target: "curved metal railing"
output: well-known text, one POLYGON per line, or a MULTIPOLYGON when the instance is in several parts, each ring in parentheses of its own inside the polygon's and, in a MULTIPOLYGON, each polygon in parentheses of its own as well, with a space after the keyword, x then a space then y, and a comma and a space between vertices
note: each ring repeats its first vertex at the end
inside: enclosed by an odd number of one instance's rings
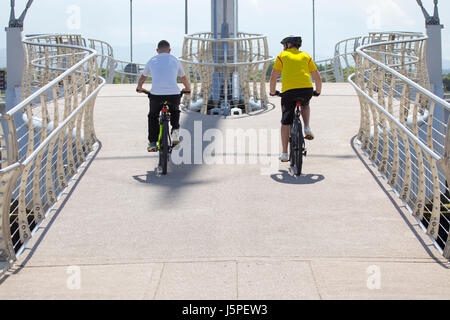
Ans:
POLYGON ((97 54, 97 64, 101 74, 103 78, 105 78, 106 82, 111 84, 114 83, 115 71, 117 66, 117 62, 114 58, 114 51, 111 45, 106 42, 99 40, 91 39, 86 40, 86 41, 92 49, 96 50, 97 54))
POLYGON ((184 97, 184 104, 188 109, 199 111, 203 114, 224 114, 225 110, 230 110, 231 114, 236 114, 248 113, 266 107, 268 103, 268 97, 266 91, 266 75, 269 67, 274 58, 270 56, 266 36, 246 33, 238 33, 235 38, 228 38, 218 39, 214 38, 212 32, 185 35, 182 57, 179 59, 190 76, 193 88, 191 98, 184 97))
POLYGON ((25 38, 24 43, 26 54, 24 80, 23 101, 11 110, 1 116, 2 122, 0 129, 1 161, 0 180, 0 261, 10 263, 14 261, 49 212, 94 148, 97 140, 94 129, 93 112, 96 96, 106 81, 99 75, 97 52, 86 46, 83 39, 76 35, 46 35, 25 38))
POLYGON ((329 59, 315 61, 321 75, 323 82, 345 82, 349 75, 353 73, 355 64, 354 59, 354 55, 356 48, 360 46, 368 37, 354 37, 338 42, 335 46, 335 52, 334 57, 329 59))
POLYGON ((426 35, 415 33, 392 33, 374 33, 370 35, 369 43, 356 49, 355 60, 355 73, 349 77, 349 81, 355 88, 359 96, 361 107, 361 120, 358 138, 362 148, 423 228, 432 238, 437 248, 441 250, 446 258, 450 258, 450 239, 449 235, 450 219, 450 195, 448 187, 449 172, 450 137, 448 124, 450 104, 429 91, 430 86, 426 62, 426 35))

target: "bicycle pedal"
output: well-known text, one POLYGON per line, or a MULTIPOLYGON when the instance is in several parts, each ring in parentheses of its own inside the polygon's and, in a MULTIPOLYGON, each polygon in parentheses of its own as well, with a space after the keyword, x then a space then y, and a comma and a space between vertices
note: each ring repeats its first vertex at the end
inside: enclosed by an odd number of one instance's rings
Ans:
POLYGON ((297 178, 301 176, 301 174, 297 174, 297 170, 295 168, 291 167, 290 166, 288 170, 289 172, 289 173, 292 177, 297 178))

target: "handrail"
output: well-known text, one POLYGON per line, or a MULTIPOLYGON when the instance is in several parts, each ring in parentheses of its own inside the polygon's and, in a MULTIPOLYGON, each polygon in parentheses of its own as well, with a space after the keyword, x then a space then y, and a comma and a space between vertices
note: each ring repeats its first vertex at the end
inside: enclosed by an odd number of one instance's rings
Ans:
MULTIPOLYGON (((85 48, 77 46, 70 46, 70 48, 77 49, 86 50, 91 52, 91 54, 67 70, 59 76, 50 82, 45 86, 41 88, 21 102, 16 106, 6 113, 7 116, 11 117, 22 109, 31 102, 38 97, 49 88, 57 84, 61 81, 68 75, 91 59, 97 55, 97 52, 94 50, 89 48, 85 48)), ((47 44, 39 43, 39 46, 58 47, 67 48, 67 45, 51 44, 47 44)), ((27 41, 23 41, 24 44, 34 45, 35 44, 27 41)))
MULTIPOLYGON (((404 81, 409 85, 420 91, 422 93, 427 96, 434 101, 444 106, 448 110, 450 110, 450 105, 448 102, 437 96, 433 93, 427 90, 419 85, 415 82, 406 77, 397 71, 383 64, 369 55, 363 52, 364 49, 375 46, 380 45, 380 43, 375 44, 368 44, 361 47, 357 48, 356 52, 373 63, 404 81)), ((407 40, 400 40, 384 42, 381 44, 385 45, 414 42, 429 39, 425 36, 419 39, 407 40)))
POLYGON ((447 181, 450 181, 450 128, 447 115, 450 110, 450 104, 424 87, 429 85, 426 61, 426 36, 419 33, 373 33, 369 35, 370 43, 359 46, 355 51, 355 73, 349 76, 348 80, 357 92, 360 100, 361 116, 360 130, 357 137, 370 160, 397 193, 399 197, 431 238, 436 247, 446 258, 450 258, 449 219, 440 209, 450 205, 450 194, 447 181), (407 77, 411 75, 418 83, 407 77))
POLYGON ((191 35, 187 35, 186 34, 185 39, 194 40, 199 40, 203 41, 219 43, 222 42, 238 42, 244 40, 254 40, 263 39, 267 37, 263 35, 249 34, 240 33, 240 34, 245 35, 250 35, 246 37, 236 38, 225 38, 221 39, 209 38, 196 37, 191 35))
POLYGON ((419 139, 408 130, 406 126, 405 126, 393 116, 388 112, 376 101, 356 85, 351 78, 355 75, 353 74, 348 77, 348 82, 361 94, 374 105, 387 117, 394 122, 396 126, 400 128, 412 140, 434 159, 438 161, 442 159, 441 157, 427 146, 419 139))
POLYGON ((103 80, 101 85, 94 90, 86 99, 86 100, 82 102, 78 108, 73 111, 71 115, 60 124, 39 146, 24 162, 23 160, 23 165, 26 166, 30 165, 32 161, 36 158, 39 153, 43 152, 48 145, 56 136, 60 134, 60 130, 68 125, 79 112, 79 111, 83 109, 90 100, 97 95, 102 88, 106 80, 103 80))
POLYGON ((96 49, 77 45, 87 43, 78 35, 40 35, 27 38, 23 41, 26 50, 26 56, 23 87, 30 94, 20 103, 1 117, 2 121, 0 128, 0 145, 2 149, 2 160, 6 160, 6 169, 3 165, 0 172, 0 261, 9 264, 15 261, 33 235, 33 231, 39 227, 91 153, 97 143, 93 122, 95 99, 106 81, 99 74, 96 49), (38 77, 41 87, 30 93, 34 77, 38 77), (82 53, 86 57, 77 57, 82 53))
POLYGON ((239 33, 238 38, 215 39, 210 32, 191 35, 185 35, 182 54, 179 59, 191 77, 192 89, 191 100, 185 97, 184 102, 186 109, 199 111, 203 114, 236 114, 249 113, 266 107, 268 103, 268 97, 266 87, 266 74, 274 58, 270 56, 266 36, 243 33, 239 33), (214 86, 214 79, 223 79, 223 86, 214 86), (223 101, 219 97, 224 97, 223 101))

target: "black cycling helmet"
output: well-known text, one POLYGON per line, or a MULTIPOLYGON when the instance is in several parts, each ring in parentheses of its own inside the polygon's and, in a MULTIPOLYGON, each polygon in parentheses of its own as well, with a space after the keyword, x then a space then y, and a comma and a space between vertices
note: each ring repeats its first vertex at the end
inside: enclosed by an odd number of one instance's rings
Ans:
POLYGON ((299 36, 290 35, 290 36, 285 37, 281 42, 281 44, 286 45, 287 43, 291 43, 293 46, 297 47, 301 47, 302 45, 302 38, 299 36))

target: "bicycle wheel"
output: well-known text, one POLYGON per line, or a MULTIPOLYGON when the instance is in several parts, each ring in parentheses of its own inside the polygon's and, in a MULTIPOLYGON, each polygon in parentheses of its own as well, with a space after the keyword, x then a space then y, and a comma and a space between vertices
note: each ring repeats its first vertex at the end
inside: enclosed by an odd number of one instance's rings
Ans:
POLYGON ((289 157, 290 165, 291 168, 294 168, 296 163, 296 158, 295 153, 297 142, 297 135, 294 133, 298 130, 296 129, 297 125, 295 121, 294 122, 291 127, 289 144, 290 146, 290 153, 289 157))
POLYGON ((291 154, 290 159, 291 165, 291 169, 295 176, 300 176, 302 171, 303 155, 304 148, 305 144, 302 132, 302 127, 300 123, 295 120, 291 128, 291 149, 290 147, 291 154))
POLYGON ((162 131, 160 142, 160 165, 162 170, 162 174, 165 175, 167 174, 168 161, 169 155, 169 136, 168 138, 169 132, 169 126, 168 121, 164 121, 162 131))
POLYGON ((297 152, 297 163, 296 163, 298 175, 299 177, 302 173, 303 157, 306 146, 305 144, 305 140, 303 135, 303 131, 301 123, 299 123, 297 131, 298 150, 296 150, 297 152))

